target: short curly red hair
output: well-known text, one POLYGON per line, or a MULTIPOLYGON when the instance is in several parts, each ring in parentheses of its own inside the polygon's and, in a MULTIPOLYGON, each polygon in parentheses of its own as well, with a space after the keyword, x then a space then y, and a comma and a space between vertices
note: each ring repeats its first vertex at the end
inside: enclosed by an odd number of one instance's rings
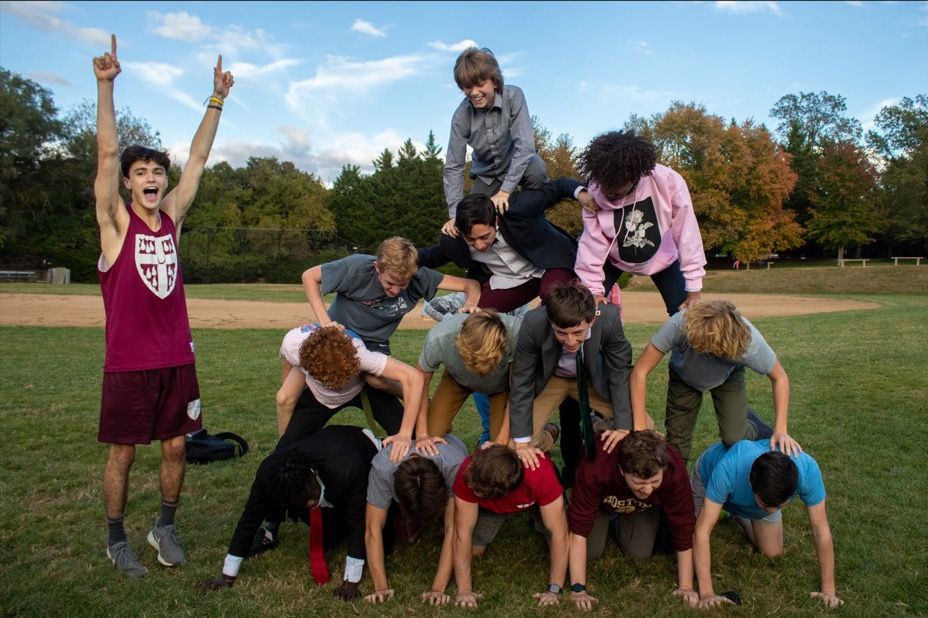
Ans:
POLYGON ((360 373, 360 361, 351 338, 337 327, 322 327, 310 334, 301 344, 299 356, 300 366, 313 378, 329 389, 337 391, 345 387, 351 379, 360 373))

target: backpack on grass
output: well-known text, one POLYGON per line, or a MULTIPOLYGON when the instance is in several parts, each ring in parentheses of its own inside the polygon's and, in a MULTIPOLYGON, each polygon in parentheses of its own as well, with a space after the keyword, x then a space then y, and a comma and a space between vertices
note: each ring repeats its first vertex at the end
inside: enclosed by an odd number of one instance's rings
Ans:
POLYGON ((229 432, 220 432, 214 435, 210 435, 205 428, 193 433, 186 434, 186 462, 196 464, 203 464, 215 461, 225 460, 243 456, 249 449, 247 442, 239 435, 229 432))

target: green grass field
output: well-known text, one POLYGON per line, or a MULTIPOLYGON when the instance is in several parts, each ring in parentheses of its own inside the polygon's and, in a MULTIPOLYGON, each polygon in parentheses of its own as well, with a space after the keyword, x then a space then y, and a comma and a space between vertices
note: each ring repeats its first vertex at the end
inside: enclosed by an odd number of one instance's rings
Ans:
MULTIPOLYGON (((0 414, 4 439, 0 463, 0 616, 130 616, 465 615, 465 609, 424 607, 417 597, 429 585, 438 553, 437 531, 432 529, 418 545, 399 547, 386 561, 397 599, 382 606, 346 605, 310 583, 305 556, 307 529, 301 524, 285 523, 279 549, 245 563, 235 588, 206 595, 194 590, 197 581, 217 574, 256 467, 276 442, 273 399, 280 373, 276 354, 283 332, 260 330, 195 330, 205 423, 211 431, 230 430, 245 435, 254 450, 242 459, 189 468, 178 524, 190 561, 173 571, 159 566, 144 539, 158 509, 158 447, 140 447, 133 472, 127 518, 129 538, 152 574, 136 582, 115 573, 104 554, 105 536, 101 477, 107 449, 96 442, 103 344, 100 328, 1 328, 0 414)), ((791 379, 790 431, 821 464, 828 492, 828 511, 836 546, 838 592, 847 604, 835 613, 852 616, 928 615, 928 477, 924 427, 928 397, 928 295, 866 293, 852 297, 881 304, 880 310, 754 320, 778 354, 791 379)), ((818 587, 818 570, 807 521, 800 503, 785 508, 786 556, 770 561, 753 553, 733 522, 721 521, 713 537, 713 570, 717 590, 740 591, 744 606, 711 611, 712 615, 814 615, 830 613, 808 597, 818 587)), ((486 555, 474 565, 474 588, 484 594, 479 611, 496 614, 559 616, 575 610, 565 602, 558 608, 536 610, 530 595, 547 584, 547 548, 525 519, 511 519, 486 555)), ((675 561, 666 555, 635 564, 612 550, 589 568, 589 590, 600 599, 598 615, 633 616, 693 615, 670 595, 675 585, 675 561)), ((749 376, 749 398, 764 418, 773 418, 769 383, 763 376, 749 376)), ((417 358, 424 331, 400 331, 394 338, 394 354, 411 363, 417 358)), ((665 370, 657 369, 649 381, 649 410, 662 425, 665 370)), ((189 296, 254 297, 251 286, 190 286, 189 296)), ((701 413, 694 449, 696 454, 717 438, 709 402, 701 413)), ((461 414, 455 430, 470 444, 480 431, 477 416, 469 405, 461 414)), ((637 354, 654 327, 630 326, 628 335, 637 354)), ((340 413, 338 422, 363 423, 360 412, 340 413)), ((343 550, 328 560, 336 576, 343 563, 343 550)), ((916 268, 890 268, 913 276, 916 268)), ((366 576, 361 590, 371 591, 366 576)))

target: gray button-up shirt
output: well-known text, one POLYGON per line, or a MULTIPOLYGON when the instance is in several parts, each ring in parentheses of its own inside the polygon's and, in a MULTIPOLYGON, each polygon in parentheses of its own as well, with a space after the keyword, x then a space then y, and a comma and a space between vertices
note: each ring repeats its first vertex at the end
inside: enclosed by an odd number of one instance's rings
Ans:
POLYGON ((488 110, 476 109, 468 98, 464 99, 454 113, 451 123, 451 130, 444 171, 444 189, 450 217, 455 218, 457 204, 463 196, 466 149, 468 145, 473 149, 471 173, 490 183, 495 179, 502 178, 501 190, 512 193, 519 184, 532 156, 536 154, 531 119, 522 90, 516 86, 504 85, 501 93, 497 93, 493 103, 488 110))

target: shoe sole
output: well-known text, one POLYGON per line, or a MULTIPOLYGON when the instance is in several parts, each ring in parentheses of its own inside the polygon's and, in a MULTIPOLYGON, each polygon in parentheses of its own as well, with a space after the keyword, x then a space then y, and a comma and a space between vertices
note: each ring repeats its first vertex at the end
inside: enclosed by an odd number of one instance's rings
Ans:
POLYGON ((157 559, 159 563, 163 565, 168 567, 172 567, 177 566, 184 563, 185 560, 173 563, 166 561, 162 556, 160 549, 160 545, 158 541, 155 537, 152 530, 150 531, 147 539, 150 545, 158 551, 157 559))
MULTIPOLYGON (((148 573, 148 569, 142 565, 141 565, 145 572, 135 575, 123 570, 120 571, 130 578, 139 579, 145 577, 148 573)), ((114 568, 117 568, 115 559, 112 556, 109 547, 107 547, 106 552, 107 558, 110 559, 113 564, 114 568)))

